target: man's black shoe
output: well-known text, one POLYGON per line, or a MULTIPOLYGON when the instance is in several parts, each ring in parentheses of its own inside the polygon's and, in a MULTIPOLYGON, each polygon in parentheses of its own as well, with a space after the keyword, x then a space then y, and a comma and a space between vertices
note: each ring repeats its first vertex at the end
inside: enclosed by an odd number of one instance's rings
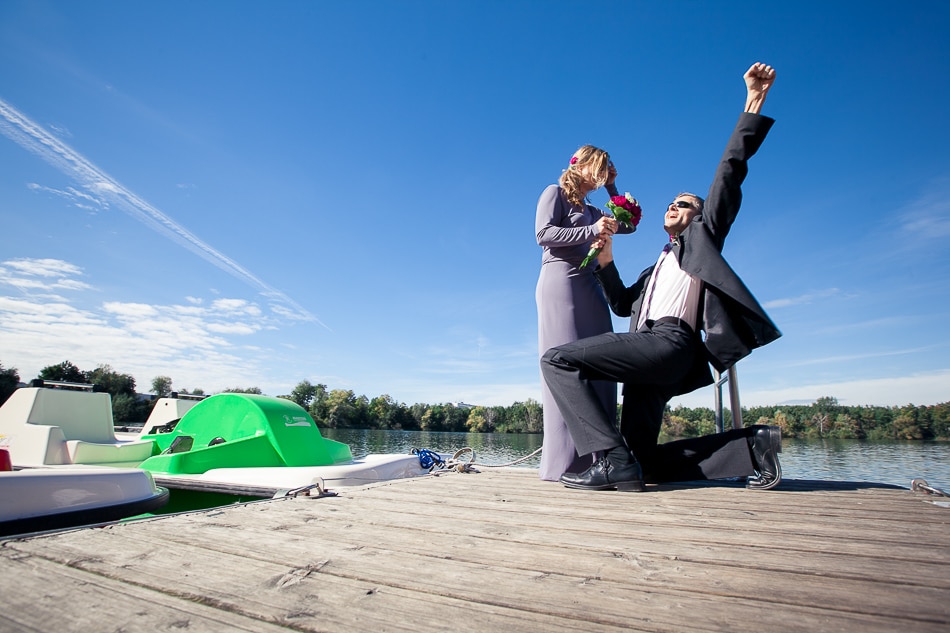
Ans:
POLYGON ((645 490, 640 463, 635 462, 621 467, 615 467, 608 458, 603 457, 582 473, 565 473, 560 478, 560 482, 570 488, 588 490, 615 490, 627 492, 641 492, 645 490))
POLYGON ((754 433, 749 439, 750 446, 757 474, 748 478, 746 483, 748 489, 766 490, 775 487, 781 480, 782 473, 778 455, 781 451, 781 429, 776 426, 763 426, 756 426, 754 433))

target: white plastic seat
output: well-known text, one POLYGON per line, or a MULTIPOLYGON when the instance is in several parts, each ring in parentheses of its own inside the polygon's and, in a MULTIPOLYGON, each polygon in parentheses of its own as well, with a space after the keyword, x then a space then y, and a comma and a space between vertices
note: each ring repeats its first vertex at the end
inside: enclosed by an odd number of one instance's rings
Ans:
POLYGON ((149 441, 121 441, 116 438, 113 423, 110 394, 34 387, 17 389, 0 408, 0 445, 8 449, 14 465, 104 464, 141 462, 151 455, 153 443, 149 441))

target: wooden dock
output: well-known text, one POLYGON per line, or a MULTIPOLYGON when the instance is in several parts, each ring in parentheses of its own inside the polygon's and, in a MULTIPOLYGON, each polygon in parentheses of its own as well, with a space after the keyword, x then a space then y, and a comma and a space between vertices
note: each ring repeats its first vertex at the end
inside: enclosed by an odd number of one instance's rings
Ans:
POLYGON ((737 484, 652 486, 645 493, 581 492, 538 480, 535 470, 506 469, 450 474, 342 490, 336 497, 266 501, 129 523, 0 541, 0 631, 341 631, 589 632, 596 631, 802 631, 909 632, 950 630, 950 509, 930 502, 935 498, 905 489, 869 484, 787 481, 773 491, 749 491, 737 484))

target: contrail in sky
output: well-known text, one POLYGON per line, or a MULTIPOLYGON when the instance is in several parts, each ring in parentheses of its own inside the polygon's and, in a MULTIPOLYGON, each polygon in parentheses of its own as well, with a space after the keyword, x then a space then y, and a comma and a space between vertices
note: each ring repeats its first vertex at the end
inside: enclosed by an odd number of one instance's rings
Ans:
POLYGON ((37 155, 77 182, 91 194, 99 198, 110 202, 153 229, 185 247, 226 272, 258 289, 261 295, 277 304, 271 308, 286 317, 315 322, 329 329, 324 323, 285 294, 268 285, 236 262, 210 246, 172 219, 126 188, 73 149, 56 138, 4 100, 0 98, 0 132, 27 150, 37 155))

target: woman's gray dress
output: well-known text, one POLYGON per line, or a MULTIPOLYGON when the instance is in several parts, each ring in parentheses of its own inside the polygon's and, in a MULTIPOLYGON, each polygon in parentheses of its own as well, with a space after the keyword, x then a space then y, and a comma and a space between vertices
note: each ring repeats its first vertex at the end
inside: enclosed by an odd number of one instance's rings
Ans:
MULTIPOLYGON (((607 213, 589 205, 571 206, 558 185, 550 185, 542 193, 537 204, 536 223, 537 243, 543 248, 541 270, 536 289, 538 317, 539 357, 552 347, 613 330, 608 306, 602 290, 593 273, 596 260, 583 269, 578 269, 597 233, 594 223, 607 213)), ((542 480, 557 481, 563 472, 581 472, 593 463, 592 455, 579 457, 564 420, 545 382, 541 379, 544 432, 539 476, 542 480)), ((617 405, 617 384, 610 382, 595 381, 594 385, 600 394, 606 411, 615 413, 617 405)), ((617 233, 629 233, 634 230, 621 225, 617 233)))

